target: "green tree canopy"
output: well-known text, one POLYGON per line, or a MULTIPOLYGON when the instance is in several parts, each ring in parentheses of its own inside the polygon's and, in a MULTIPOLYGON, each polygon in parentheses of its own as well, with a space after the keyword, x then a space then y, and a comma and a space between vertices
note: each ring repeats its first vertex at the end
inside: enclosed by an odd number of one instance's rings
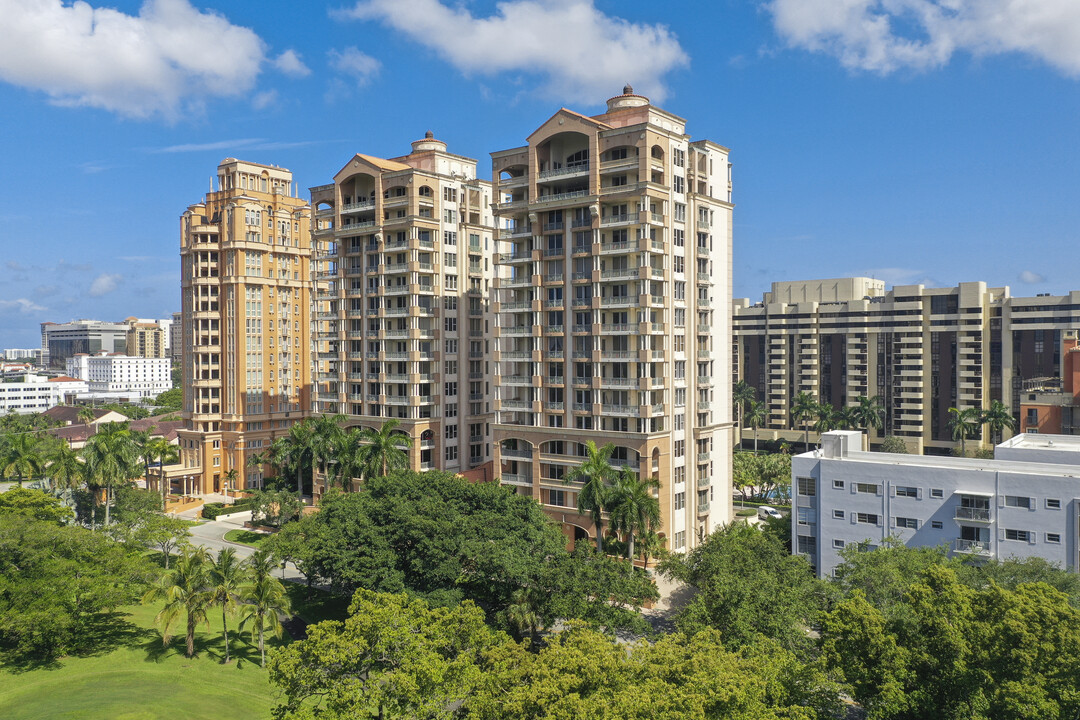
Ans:
POLYGON ((59 524, 64 524, 74 518, 74 512, 57 498, 40 490, 17 487, 13 487, 6 492, 0 494, 0 518, 6 515, 20 515, 30 517, 37 520, 59 524))

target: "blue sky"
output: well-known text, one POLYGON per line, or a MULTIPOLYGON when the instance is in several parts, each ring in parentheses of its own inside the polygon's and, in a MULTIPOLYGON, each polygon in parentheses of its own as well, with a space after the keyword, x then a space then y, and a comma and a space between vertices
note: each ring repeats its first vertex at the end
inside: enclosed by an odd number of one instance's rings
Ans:
POLYGON ((178 215, 200 198, 220 159, 231 156, 289 167, 302 188, 326 182, 355 151, 395 157, 430 128, 456 152, 480 159, 480 176, 490 176, 489 152, 515 146, 561 105, 592 114, 627 81, 687 120, 690 134, 729 146, 735 166, 735 296, 759 299, 771 281, 867 274, 895 283, 946 285, 973 280, 1010 285, 1015 296, 1078 289, 1075 270, 1080 248, 1080 4, 1072 0, 725 0, 689 3, 588 0, 537 1, 365 0, 356 4, 164 0, 64 5, 59 0, 0 0, 0 347, 35 346, 41 320, 166 316, 178 308, 178 215))

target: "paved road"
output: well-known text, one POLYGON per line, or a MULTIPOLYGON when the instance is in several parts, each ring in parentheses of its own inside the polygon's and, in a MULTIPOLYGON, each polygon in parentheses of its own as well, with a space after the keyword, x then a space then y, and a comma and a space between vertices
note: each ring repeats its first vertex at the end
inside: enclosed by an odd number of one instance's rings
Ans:
MULTIPOLYGON (((224 539, 225 534, 231 530, 244 529, 244 523, 252 519, 249 511, 232 518, 215 520, 197 525, 190 528, 192 546, 208 548, 216 554, 225 548, 232 548, 240 559, 246 558, 253 554, 255 549, 250 546, 231 542, 224 539)), ((281 578, 296 582, 305 582, 302 574, 297 571, 293 565, 287 563, 281 578)))

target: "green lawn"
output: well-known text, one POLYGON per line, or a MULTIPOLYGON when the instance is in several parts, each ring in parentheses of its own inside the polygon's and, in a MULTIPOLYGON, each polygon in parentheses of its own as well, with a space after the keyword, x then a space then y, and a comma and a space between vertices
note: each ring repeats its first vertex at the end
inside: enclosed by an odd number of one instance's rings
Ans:
POLYGON ((235 529, 227 532, 223 538, 227 541, 257 547, 271 535, 263 533, 258 533, 246 530, 235 529))
MULTIPOLYGON (((157 606, 137 606, 122 609, 102 623, 100 652, 90 656, 63 658, 55 667, 15 672, 0 670, 0 719, 13 720, 48 718, 55 720, 173 720, 177 719, 244 720, 267 718, 274 703, 266 672, 260 668, 257 648, 229 633, 233 660, 227 665, 220 664, 223 654, 220 611, 211 614, 211 628, 200 627, 196 637, 196 657, 190 660, 184 657, 184 638, 181 633, 166 649, 152 622, 157 606)), ((182 619, 176 630, 183 630, 182 619)))

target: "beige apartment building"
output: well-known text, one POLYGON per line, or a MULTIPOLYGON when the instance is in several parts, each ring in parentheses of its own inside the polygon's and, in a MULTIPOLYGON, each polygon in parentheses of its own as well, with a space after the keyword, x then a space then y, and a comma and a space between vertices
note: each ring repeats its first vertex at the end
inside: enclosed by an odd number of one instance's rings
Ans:
POLYGON ((346 415, 350 425, 377 428, 390 418, 400 420, 400 431, 412 437, 411 468, 469 472, 491 460, 492 377, 490 292, 494 270, 492 260, 493 229, 491 182, 476 179, 477 160, 447 152, 447 145, 429 133, 404 156, 388 159, 357 154, 334 176, 332 183, 309 189, 315 214, 316 280, 317 408, 321 413, 346 415))
POLYGON ((494 193, 499 230, 494 301, 495 422, 493 436, 496 475, 519 492, 536 498, 573 541, 596 535, 592 521, 576 512, 578 485, 564 485, 562 476, 583 460, 585 441, 616 444, 613 462, 658 479, 663 533, 669 550, 686 551, 731 517, 731 275, 732 213, 729 150, 706 140, 691 141, 682 118, 655 106, 629 88, 607 102, 607 112, 591 117, 562 108, 533 132, 524 146, 492 153, 494 193))
POLYGON ((141 322, 134 318, 129 318, 125 321, 128 328, 126 338, 126 354, 133 357, 148 358, 161 358, 166 357, 166 332, 157 322, 141 322))
MULTIPOLYGON (((764 402, 769 415, 758 439, 803 440, 802 424, 791 421, 792 399, 802 391, 836 408, 857 404, 860 397, 880 397, 886 410, 882 430, 871 429, 868 440, 873 445, 889 434, 903 439, 911 453, 946 453, 955 447, 949 424, 949 408, 987 408, 995 399, 1007 405, 1019 422, 1022 400, 1039 401, 1058 408, 1041 431, 1070 434, 1074 429, 1071 409, 1076 393, 1064 381, 1080 321, 1080 293, 1054 297, 1012 298, 1008 287, 992 288, 981 282, 966 282, 950 288, 927 288, 921 285, 896 286, 887 291, 883 282, 865 277, 775 283, 759 304, 743 298, 734 302, 734 380, 743 380, 756 389, 758 402, 764 402)), ((993 439, 985 431, 967 447, 991 448, 993 439)), ((1033 426, 1021 422, 1020 431, 1039 430, 1036 408, 1033 426)), ((742 439, 749 439, 752 431, 743 428, 742 439)), ((810 441, 818 441, 811 429, 810 441)))
POLYGON ((198 494, 225 492, 228 471, 237 471, 239 487, 258 487, 264 468, 247 465, 249 456, 262 451, 311 411, 311 261, 310 206, 295 196, 292 175, 287 169, 228 158, 217 167, 217 189, 206 194, 205 201, 192 205, 181 215, 183 416, 185 428, 178 432, 182 463, 170 473, 175 491, 198 494))

